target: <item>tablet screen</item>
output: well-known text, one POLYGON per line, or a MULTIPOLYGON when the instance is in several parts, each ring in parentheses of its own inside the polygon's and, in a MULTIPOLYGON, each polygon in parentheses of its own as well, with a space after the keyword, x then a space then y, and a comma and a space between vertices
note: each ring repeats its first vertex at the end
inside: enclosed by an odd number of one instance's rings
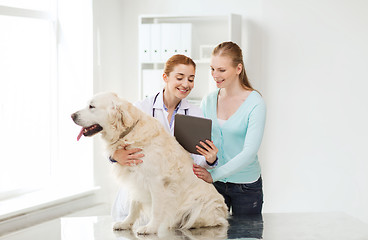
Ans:
POLYGON ((204 118, 197 117, 179 114, 175 115, 174 131, 174 135, 177 141, 182 145, 184 149, 191 153, 199 154, 196 149, 196 145, 202 146, 199 143, 200 141, 211 140, 212 120, 204 118))

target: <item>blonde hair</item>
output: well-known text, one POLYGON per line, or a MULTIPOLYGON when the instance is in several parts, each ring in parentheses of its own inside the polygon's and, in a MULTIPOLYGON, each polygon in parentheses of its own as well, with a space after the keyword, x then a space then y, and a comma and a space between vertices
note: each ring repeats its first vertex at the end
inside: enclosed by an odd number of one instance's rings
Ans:
POLYGON ((173 71, 174 67, 180 64, 188 65, 192 65, 194 67, 194 71, 196 69, 196 65, 192 59, 184 55, 178 54, 171 56, 167 61, 166 61, 164 69, 164 73, 168 76, 173 71))
POLYGON ((212 53, 213 56, 225 56, 229 57, 232 61, 233 65, 235 68, 240 64, 242 65, 242 69, 240 74, 239 75, 240 82, 242 87, 247 90, 254 90, 254 89, 250 83, 246 74, 246 73, 243 60, 243 56, 241 48, 236 44, 236 43, 228 41, 230 42, 223 42, 216 46, 212 53))

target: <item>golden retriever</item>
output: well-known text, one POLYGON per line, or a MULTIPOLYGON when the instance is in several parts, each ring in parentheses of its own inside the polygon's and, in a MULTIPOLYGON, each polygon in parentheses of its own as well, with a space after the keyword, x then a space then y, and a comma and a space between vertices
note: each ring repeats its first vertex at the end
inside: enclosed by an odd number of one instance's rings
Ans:
POLYGON ((227 218, 228 212, 224 199, 213 186, 196 177, 193 172, 193 161, 188 152, 182 148, 175 138, 166 131, 158 120, 144 113, 130 103, 120 98, 115 93, 100 93, 93 97, 86 108, 72 114, 73 121, 78 125, 83 126, 78 138, 82 136, 92 136, 99 132, 107 144, 107 150, 110 155, 121 146, 127 144, 132 148, 141 148, 144 155, 142 164, 131 166, 123 166, 119 164, 114 164, 115 172, 119 180, 128 191, 130 198, 130 207, 129 214, 125 220, 114 224, 114 230, 131 229, 143 213, 148 213, 148 223, 135 229, 138 234, 156 234, 159 230, 174 229, 185 229, 216 226, 228 226, 227 218))

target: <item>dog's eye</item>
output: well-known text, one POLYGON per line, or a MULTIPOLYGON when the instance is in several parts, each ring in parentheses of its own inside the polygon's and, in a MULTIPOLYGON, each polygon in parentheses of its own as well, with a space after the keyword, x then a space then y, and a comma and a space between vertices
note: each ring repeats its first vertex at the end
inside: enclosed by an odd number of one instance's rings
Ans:
POLYGON ((92 105, 89 105, 89 109, 92 109, 96 107, 92 105))

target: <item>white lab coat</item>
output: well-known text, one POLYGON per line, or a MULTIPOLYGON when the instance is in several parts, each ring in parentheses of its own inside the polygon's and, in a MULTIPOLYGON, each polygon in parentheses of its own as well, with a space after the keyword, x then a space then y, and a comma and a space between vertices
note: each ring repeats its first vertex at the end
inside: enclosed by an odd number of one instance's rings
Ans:
MULTIPOLYGON (((171 127, 167 118, 169 113, 164 109, 163 96, 163 91, 152 96, 148 97, 141 101, 134 103, 134 105, 152 117, 154 111, 154 117, 159 120, 167 131, 174 135, 174 122, 171 127)), ((129 203, 127 193, 124 189, 121 189, 118 194, 115 200, 112 210, 112 215, 115 221, 121 221, 128 215, 129 207, 129 203)), ((199 107, 191 105, 185 98, 181 102, 177 113, 181 114, 185 114, 198 117, 203 117, 203 113, 199 107)), ((204 156, 195 154, 191 154, 195 164, 199 165, 207 169, 210 169, 216 167, 217 163, 212 166, 208 165, 204 156)))

